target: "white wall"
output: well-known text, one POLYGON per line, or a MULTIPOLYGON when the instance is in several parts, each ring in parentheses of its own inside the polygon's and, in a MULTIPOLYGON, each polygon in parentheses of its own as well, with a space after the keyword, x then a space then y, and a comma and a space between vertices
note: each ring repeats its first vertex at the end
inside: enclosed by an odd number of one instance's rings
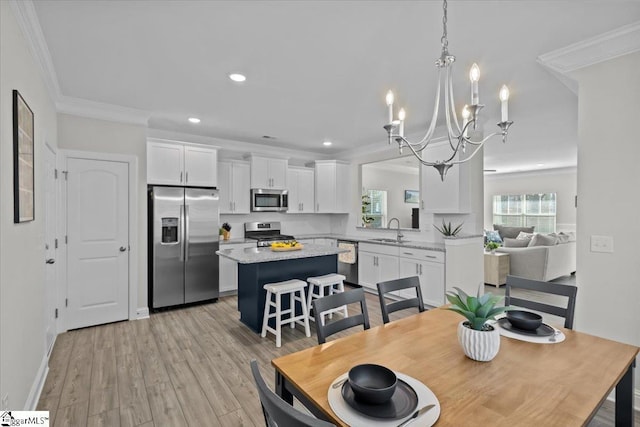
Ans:
POLYGON ((577 193, 577 173, 575 168, 568 169, 544 170, 533 172, 492 175, 486 175, 484 179, 484 229, 493 229, 493 196, 498 195, 540 193, 556 192, 557 196, 557 202, 556 223, 558 231, 574 231, 576 226, 576 218, 575 197, 577 193))
POLYGON ((54 105, 49 97, 38 66, 34 61, 8 1, 0 1, 0 201, 0 296, 0 396, 9 395, 8 408, 19 410, 26 407, 30 392, 43 362, 46 362, 44 328, 44 258, 44 146, 46 142, 55 147, 57 143, 56 114, 54 105), (34 114, 35 122, 34 136, 35 182, 35 220, 29 223, 13 224, 13 180, 12 89, 18 89, 34 114))
MULTIPOLYGON (((399 218, 401 228, 411 228, 412 222, 412 208, 419 208, 419 203, 405 203, 404 198, 404 190, 415 190, 419 191, 419 174, 418 169, 412 170, 405 172, 396 169, 390 170, 374 165, 363 165, 362 170, 362 188, 369 190, 387 190, 387 221, 394 217, 399 218)), ((362 190, 353 194, 357 195, 362 194, 362 190)), ((382 225, 386 227, 387 223, 382 225)), ((391 226, 395 227, 395 223, 391 226)))
MULTIPOLYGON (((576 308, 576 330, 640 346, 640 259, 639 252, 640 232, 640 199, 637 192, 640 187, 640 174, 638 167, 640 148, 635 130, 640 108, 640 53, 635 53, 584 68, 574 73, 579 85, 579 132, 577 181, 578 195, 577 230, 577 276, 578 290, 576 308), (611 236, 614 242, 614 253, 595 253, 590 251, 590 238, 594 235, 611 236)), ((636 369, 636 404, 640 398, 640 369, 636 369)))
POLYGON ((130 244, 137 244, 138 256, 138 308, 148 308, 147 299, 147 210, 146 187, 146 127, 137 125, 125 124, 64 114, 58 114, 58 139, 60 148, 65 149, 131 155, 136 156, 138 160, 138 178, 134 177, 138 182, 138 239, 130 244))

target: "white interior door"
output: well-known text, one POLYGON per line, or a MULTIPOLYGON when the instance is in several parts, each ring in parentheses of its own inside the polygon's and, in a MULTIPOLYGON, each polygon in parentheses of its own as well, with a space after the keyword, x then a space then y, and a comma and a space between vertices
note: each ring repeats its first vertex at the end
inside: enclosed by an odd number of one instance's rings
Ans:
POLYGON ((128 319, 129 269, 129 244, 128 203, 129 171, 127 162, 99 160, 69 157, 67 161, 67 208, 68 258, 68 295, 67 328, 71 329, 128 319))
POLYGON ((57 218, 56 153, 47 145, 45 145, 45 234, 45 291, 44 295, 45 301, 45 313, 44 317, 45 325, 45 348, 48 354, 50 352, 55 339, 57 328, 56 297, 57 285, 56 281, 57 273, 57 247, 56 230, 57 218))

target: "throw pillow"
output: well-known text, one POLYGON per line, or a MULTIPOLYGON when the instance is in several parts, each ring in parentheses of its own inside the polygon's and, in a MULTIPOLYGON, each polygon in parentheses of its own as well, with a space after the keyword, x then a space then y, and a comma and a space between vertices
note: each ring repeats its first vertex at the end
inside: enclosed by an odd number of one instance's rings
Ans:
POLYGON ((491 242, 502 243, 502 240, 498 231, 492 230, 487 230, 486 233, 487 242, 491 242))
POLYGON ((529 233, 521 231, 516 238, 516 239, 521 240, 525 240, 529 241, 533 237, 534 233, 529 233))
POLYGON ((529 239, 519 239, 505 238, 503 241, 503 246, 506 247, 526 247, 529 245, 530 241, 529 239))
POLYGON ((567 232, 560 232, 559 235, 562 236, 567 236, 569 242, 577 240, 576 239, 575 232, 571 231, 567 232))
POLYGON ((533 233, 534 231, 534 226, 528 227, 515 227, 505 226, 494 224, 494 229, 499 232, 502 239, 507 238, 517 238, 520 232, 533 233))
POLYGON ((553 236, 539 234, 535 234, 532 238, 529 244, 530 247, 537 246, 553 246, 557 244, 557 239, 553 236))

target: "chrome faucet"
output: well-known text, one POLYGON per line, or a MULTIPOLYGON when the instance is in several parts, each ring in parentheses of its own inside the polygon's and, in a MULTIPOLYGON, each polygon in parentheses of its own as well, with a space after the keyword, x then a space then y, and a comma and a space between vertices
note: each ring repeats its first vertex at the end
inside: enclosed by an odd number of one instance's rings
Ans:
POLYGON ((396 220, 397 224, 397 242, 399 243, 403 240, 401 239, 405 236, 401 233, 399 219, 395 217, 394 217, 390 219, 387 226, 389 228, 391 228, 391 222, 394 220, 396 220))

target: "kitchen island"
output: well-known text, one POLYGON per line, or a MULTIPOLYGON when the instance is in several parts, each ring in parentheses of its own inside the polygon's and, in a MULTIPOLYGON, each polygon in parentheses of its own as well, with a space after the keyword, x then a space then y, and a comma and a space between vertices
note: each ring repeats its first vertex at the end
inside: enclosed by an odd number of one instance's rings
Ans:
MULTIPOLYGON (((305 244, 301 250, 278 252, 273 251, 269 248, 256 248, 222 249, 216 252, 219 256, 225 257, 237 262, 238 274, 238 309, 240 313, 240 320, 257 333, 261 333, 264 306, 267 292, 263 289, 264 284, 294 279, 306 281, 307 277, 317 276, 337 272, 338 254, 349 250, 332 247, 312 244, 305 244)), ((288 308, 289 302, 287 298, 283 303, 283 308, 288 308)))

